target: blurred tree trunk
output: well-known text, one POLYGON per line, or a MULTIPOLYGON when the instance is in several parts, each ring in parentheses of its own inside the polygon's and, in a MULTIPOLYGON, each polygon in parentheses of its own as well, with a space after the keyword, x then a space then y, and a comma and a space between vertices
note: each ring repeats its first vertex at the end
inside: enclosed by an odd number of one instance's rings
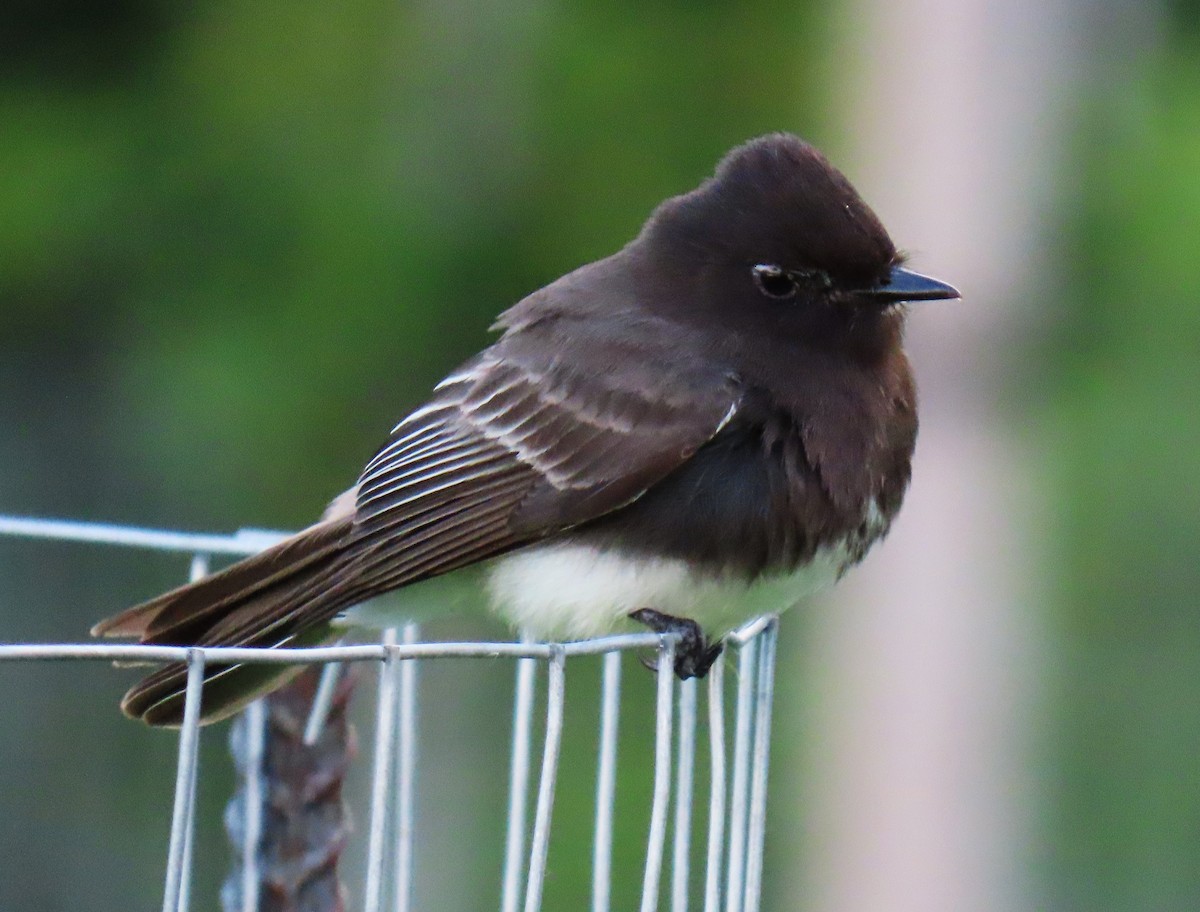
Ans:
MULTIPOLYGON (((358 669, 349 663, 339 678, 328 717, 315 744, 304 744, 304 731, 321 672, 321 666, 311 666, 288 685, 264 698, 266 717, 260 766, 254 763, 250 714, 244 713, 237 719, 232 737, 240 784, 227 812, 227 825, 236 854, 241 848, 249 777, 261 776, 262 816, 258 856, 258 912, 342 912, 347 908, 345 890, 339 876, 339 866, 350 828, 342 792, 346 773, 356 753, 356 741, 347 711, 358 669)), ((238 855, 222 895, 225 912, 242 911, 243 860, 238 855)))
POLYGON ((844 12, 839 109, 851 112, 845 127, 857 146, 842 161, 914 267, 959 286, 965 300, 912 306, 908 343, 921 394, 921 428, 909 498, 888 541, 848 578, 821 612, 806 657, 822 700, 806 749, 815 774, 798 815, 809 829, 811 854, 802 886, 810 908, 832 912, 982 912, 1031 908, 1024 879, 1033 810, 1028 776, 1032 699, 1040 674, 1032 545, 1037 465, 1002 412, 1023 321, 1054 302, 1036 293, 1043 240, 1040 226, 1059 153, 1063 107, 1074 69, 1063 3, 932 0, 906 4, 853 0, 844 12))

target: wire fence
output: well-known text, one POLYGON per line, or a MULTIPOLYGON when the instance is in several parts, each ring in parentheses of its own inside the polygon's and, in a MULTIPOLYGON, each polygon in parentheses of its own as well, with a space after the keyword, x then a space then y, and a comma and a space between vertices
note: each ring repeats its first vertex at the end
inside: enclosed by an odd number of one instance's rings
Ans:
MULTIPOLYGON (((186 707, 179 735, 173 813, 165 864, 163 912, 187 912, 190 904, 193 832, 195 828, 200 699, 206 665, 235 663, 322 664, 323 674, 304 728, 304 743, 315 743, 325 723, 341 670, 346 663, 374 663, 378 669, 363 908, 368 912, 410 912, 413 901, 416 773, 420 754, 417 733, 420 662, 446 658, 513 659, 515 671, 505 848, 499 902, 501 912, 537 912, 542 906, 562 739, 568 667, 579 656, 603 656, 596 762, 595 816, 592 831, 591 912, 609 912, 611 900, 615 795, 617 790, 622 653, 653 648, 660 668, 672 668, 676 642, 671 635, 641 633, 574 642, 423 642, 417 625, 387 631, 382 643, 284 649, 146 646, 111 644, 0 644, 0 661, 167 661, 187 663, 186 707), (540 763, 534 761, 535 695, 544 670, 546 693, 540 763)), ((703 836, 703 912, 758 912, 761 899, 777 620, 765 616, 728 635, 726 653, 705 679, 708 744, 707 832, 703 836), (726 726, 726 663, 737 666, 732 725, 726 726)), ((669 845, 668 907, 673 912, 688 912, 692 853, 700 683, 665 673, 657 675, 652 799, 642 878, 640 912, 659 910, 669 845)), ((250 555, 282 539, 283 533, 245 529, 230 535, 203 535, 101 524, 0 516, 0 535, 190 553, 192 580, 207 574, 212 557, 250 555)), ((245 785, 239 792, 237 878, 226 908, 258 912, 264 795, 260 784, 266 712, 261 700, 248 707, 239 723, 239 760, 245 785)))

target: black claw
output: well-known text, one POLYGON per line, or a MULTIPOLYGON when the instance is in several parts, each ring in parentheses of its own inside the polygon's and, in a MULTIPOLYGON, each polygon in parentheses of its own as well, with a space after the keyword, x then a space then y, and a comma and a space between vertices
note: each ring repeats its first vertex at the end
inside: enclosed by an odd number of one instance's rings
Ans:
MULTIPOLYGON (((703 679, 723 650, 723 642, 709 643, 699 625, 693 620, 672 616, 650 609, 640 609, 630 613, 629 617, 660 634, 670 633, 677 635, 678 640, 675 653, 674 672, 682 680, 694 677, 703 679)), ((657 671, 657 665, 643 662, 649 668, 657 671)))

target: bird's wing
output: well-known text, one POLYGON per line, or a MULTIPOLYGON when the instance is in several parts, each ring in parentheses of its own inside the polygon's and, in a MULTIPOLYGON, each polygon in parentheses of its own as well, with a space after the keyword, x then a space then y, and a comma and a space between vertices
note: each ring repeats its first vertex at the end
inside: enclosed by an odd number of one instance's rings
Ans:
POLYGON ((357 484, 353 526, 340 555, 264 611, 260 603, 232 612, 205 633, 204 644, 265 643, 278 632, 327 620, 339 610, 401 586, 472 564, 597 517, 633 501, 712 438, 737 411, 738 391, 734 379, 721 371, 684 358, 675 327, 655 318, 635 316, 602 324, 559 316, 511 332, 442 382, 429 402, 402 421, 363 471, 357 484))
POLYGON ((360 569, 369 594, 472 563, 599 516, 630 503, 710 440, 736 412, 738 391, 735 381, 721 370, 684 358, 678 328, 651 317, 629 315, 603 323, 560 317, 515 330, 441 383, 432 401, 405 419, 363 471, 357 487, 355 530, 370 557, 360 569))
MULTIPOLYGON (((318 630, 339 610, 389 590, 480 561, 608 513, 636 499, 715 436, 737 411, 738 388, 734 379, 700 359, 686 358, 675 328, 652 318, 631 316, 602 324, 561 315, 511 329, 501 340, 442 382, 429 402, 402 421, 363 472, 356 486, 352 516, 349 498, 339 498, 321 524, 301 534, 304 545, 290 544, 287 572, 275 572, 273 551, 154 601, 152 613, 134 609, 137 630, 125 630, 127 614, 103 626, 100 632, 134 632, 158 641, 178 642, 184 625, 199 645, 274 646, 318 630)), ((153 724, 178 724, 186 669, 177 662, 152 674, 126 694, 124 710, 153 724)), ((216 671, 228 693, 205 694, 205 718, 221 718, 265 685, 235 667, 216 671)))

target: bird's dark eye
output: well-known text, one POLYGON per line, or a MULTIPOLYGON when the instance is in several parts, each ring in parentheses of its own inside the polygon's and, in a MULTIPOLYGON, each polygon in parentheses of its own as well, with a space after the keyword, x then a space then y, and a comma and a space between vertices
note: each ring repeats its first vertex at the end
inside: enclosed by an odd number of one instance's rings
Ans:
POLYGON ((797 283, 791 274, 777 265, 769 264, 759 264, 752 267, 752 273, 756 283, 762 292, 771 298, 784 299, 793 296, 797 290, 797 283))

